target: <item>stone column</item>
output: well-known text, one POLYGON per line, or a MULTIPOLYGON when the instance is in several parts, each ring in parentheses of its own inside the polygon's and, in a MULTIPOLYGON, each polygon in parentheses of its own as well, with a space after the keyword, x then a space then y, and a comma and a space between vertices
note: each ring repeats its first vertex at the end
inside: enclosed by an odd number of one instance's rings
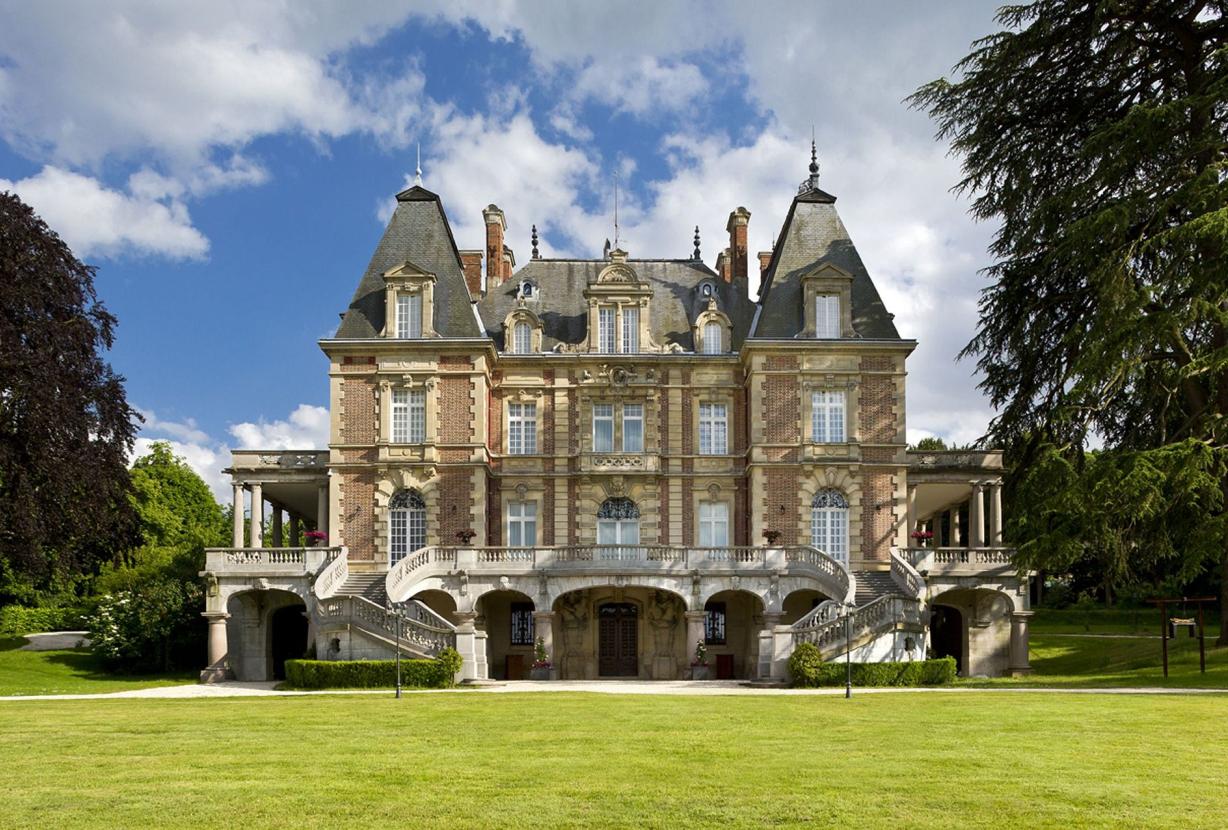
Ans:
POLYGON ((916 506, 917 496, 917 485, 913 484, 909 484, 907 488, 907 531, 905 544, 909 546, 915 546, 918 541, 912 539, 911 534, 919 529, 918 524, 919 519, 916 506))
POLYGON ((263 547, 263 511, 264 507, 261 482, 249 484, 251 493, 250 526, 249 547, 254 548, 263 547))
POLYGON ((970 532, 969 537, 969 547, 976 548, 985 546, 984 533, 984 485, 980 483, 973 483, 972 488, 972 494, 970 502, 969 515, 970 532))
POLYGON ((950 510, 951 521, 950 528, 950 545, 957 547, 966 547, 966 538, 961 539, 960 526, 960 506, 958 504, 950 510))
POLYGON ((243 547, 244 513, 244 485, 240 483, 233 483, 233 532, 232 543, 233 547, 238 548, 243 547))
POLYGON ((943 547, 947 546, 948 541, 946 537, 945 527, 943 519, 945 512, 934 513, 933 522, 933 531, 934 535, 933 540, 934 548, 943 547))
POLYGON ((1008 671, 1013 676, 1025 675, 1032 671, 1029 659, 1029 619, 1034 613, 1030 611, 1015 611, 1010 616, 1011 627, 1008 671))
POLYGON ((990 484, 989 488, 990 500, 990 546, 1001 546, 1003 541, 1002 490, 1001 481, 990 484))
POLYGON ((227 664, 228 651, 227 632, 226 622, 230 615, 225 612, 205 612, 201 614, 208 620, 208 646, 207 653, 208 665, 200 674, 200 683, 214 683, 233 678, 233 673, 227 664))
POLYGON ((772 678, 772 666, 774 651, 774 630, 779 625, 782 614, 778 612, 765 612, 762 617, 763 623, 758 635, 757 664, 757 669, 754 675, 756 679, 767 680, 772 678))
POLYGON ((697 643, 705 640, 705 631, 706 611, 702 610, 695 611, 685 611, 687 637, 686 664, 688 671, 692 660, 694 659, 697 643))
POLYGON ((533 615, 535 639, 541 639, 548 658, 551 662, 550 676, 552 680, 558 678, 558 671, 559 661, 554 649, 553 640, 553 629, 554 613, 549 611, 534 611, 533 615))
MULTIPOLYGON (((325 483, 318 486, 317 505, 317 520, 316 529, 321 532, 327 534, 329 533, 328 522, 329 503, 328 496, 328 484, 325 483)), ((330 545, 332 540, 328 539, 330 545)))
POLYGON ((289 517, 289 543, 291 547, 299 547, 303 545, 303 541, 301 537, 299 517, 295 514, 291 513, 289 517))
POLYGON ((273 547, 280 548, 284 546, 283 522, 282 508, 278 505, 274 504, 272 514, 272 523, 273 547))

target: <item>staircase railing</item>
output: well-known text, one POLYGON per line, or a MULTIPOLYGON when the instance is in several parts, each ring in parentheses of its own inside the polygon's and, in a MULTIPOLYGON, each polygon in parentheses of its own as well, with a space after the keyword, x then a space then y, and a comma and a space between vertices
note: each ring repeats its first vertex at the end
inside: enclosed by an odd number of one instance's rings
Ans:
POLYGON ((794 628, 805 628, 834 619, 841 614, 845 605, 833 600, 825 600, 812 609, 793 624, 794 628))
POLYGON ((335 595, 347 579, 349 574, 348 561, 348 551, 342 547, 320 571, 313 584, 313 591, 318 599, 326 599, 335 595))
POLYGON ((372 632, 388 641, 399 642, 420 652, 432 655, 438 654, 443 648, 456 646, 456 632, 454 626, 419 603, 414 603, 418 608, 389 610, 361 596, 337 595, 319 602, 319 612, 325 622, 340 623, 344 622, 372 632), (397 616, 402 619, 398 638, 397 616))
POLYGON ((926 584, 924 579, 913 565, 893 547, 890 551, 891 576, 897 587, 907 596, 920 600, 924 600, 926 592, 926 584))
POLYGON ((851 611, 846 627, 846 615, 841 615, 829 620, 793 626, 794 646, 807 642, 816 644, 824 658, 844 652, 848 642, 856 644, 868 635, 883 633, 900 625, 921 626, 920 601, 912 598, 886 595, 851 611))

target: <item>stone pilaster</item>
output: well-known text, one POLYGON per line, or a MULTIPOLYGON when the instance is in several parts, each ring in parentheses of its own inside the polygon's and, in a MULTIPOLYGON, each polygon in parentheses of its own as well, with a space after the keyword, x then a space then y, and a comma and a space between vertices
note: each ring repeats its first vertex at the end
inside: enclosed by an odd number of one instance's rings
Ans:
POLYGON ((250 485, 251 501, 249 529, 249 547, 254 548, 263 547, 263 513, 264 505, 261 484, 257 482, 250 485))

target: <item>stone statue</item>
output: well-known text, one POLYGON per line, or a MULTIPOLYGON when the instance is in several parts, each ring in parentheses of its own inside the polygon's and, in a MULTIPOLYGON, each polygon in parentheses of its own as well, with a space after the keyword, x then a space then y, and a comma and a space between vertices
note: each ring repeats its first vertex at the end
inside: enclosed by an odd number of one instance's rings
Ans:
POLYGON ((678 604, 668 592, 657 590, 653 594, 653 604, 648 616, 648 620, 653 632, 653 645, 654 649, 652 666, 654 679, 675 679, 678 674, 675 643, 681 618, 678 612, 678 604))
POLYGON ((574 679, 585 677, 584 641, 589 623, 585 599, 582 593, 574 592, 563 597, 558 601, 562 619, 563 641, 563 649, 560 669, 562 678, 574 679))

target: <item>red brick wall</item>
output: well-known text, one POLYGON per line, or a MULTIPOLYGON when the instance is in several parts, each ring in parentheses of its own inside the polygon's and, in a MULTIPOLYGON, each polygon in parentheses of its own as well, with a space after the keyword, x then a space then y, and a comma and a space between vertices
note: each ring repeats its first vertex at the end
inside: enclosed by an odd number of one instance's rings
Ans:
POLYGON ((481 282, 482 251, 465 251, 460 254, 466 283, 472 297, 477 298, 481 296, 481 282))
POLYGON ((795 376, 783 375, 769 375, 764 378, 763 414, 765 442, 779 444, 801 442, 800 426, 801 410, 799 379, 795 376))
POLYGON ((680 372, 682 385, 684 389, 682 397, 681 413, 682 433, 682 454, 691 456, 695 451, 694 444, 695 440, 693 414, 693 398, 690 390, 691 378, 691 371, 683 368, 680 372))
POLYGON ((862 379, 859 403, 861 441, 869 443, 890 443, 896 439, 896 428, 894 407, 895 395, 894 380, 890 376, 866 375, 862 379))
POLYGON ((374 473, 369 471, 342 473, 340 514, 344 538, 351 560, 370 561, 375 560, 374 519, 374 473))
MULTIPOLYGON (((798 544, 797 531, 800 506, 800 492, 798 471, 791 468, 767 468, 766 473, 766 499, 764 521, 765 529, 775 530, 781 533, 780 543, 786 545, 798 544), (784 508, 784 513, 780 508, 782 504, 784 508)), ((753 544, 761 544, 763 540, 753 540, 753 544)))
POLYGON ((885 502, 890 503, 893 497, 892 476, 889 472, 882 471, 864 470, 862 477, 862 516, 861 545, 863 558, 884 561, 888 559, 894 520, 894 511, 886 507, 879 511, 875 506, 885 502))
POLYGON ((471 471, 466 467, 459 468, 442 468, 440 475, 437 507, 439 514, 439 532, 441 543, 445 545, 458 544, 457 533, 462 530, 472 529, 473 520, 472 515, 473 503, 471 471))
POLYGON ((374 444, 377 439, 377 420, 375 390, 374 384, 368 379, 353 377, 347 377, 342 380, 342 401, 343 417, 341 427, 341 442, 355 444, 374 444))
POLYGON ((472 404, 473 404, 471 381, 469 377, 444 377, 440 379, 439 410, 439 442, 444 443, 467 443, 472 440, 473 432, 472 404))
MULTIPOLYGON (((555 506, 555 481, 554 477, 547 477, 544 483, 542 514, 543 529, 542 534, 543 545, 550 546, 555 544, 554 510, 555 506)), ((553 461, 547 461, 547 472, 551 471, 553 467, 553 461)))

